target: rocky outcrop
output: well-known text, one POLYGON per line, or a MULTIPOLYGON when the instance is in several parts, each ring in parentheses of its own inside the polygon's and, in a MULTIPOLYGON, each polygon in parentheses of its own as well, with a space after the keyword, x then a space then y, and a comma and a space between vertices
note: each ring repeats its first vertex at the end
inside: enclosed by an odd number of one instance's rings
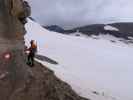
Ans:
POLYGON ((22 39, 25 32, 24 27, 24 26, 20 20, 20 18, 24 20, 24 18, 28 17, 30 14, 30 10, 27 9, 27 12, 26 9, 27 8, 25 8, 23 3, 22 0, 0 0, 0 37, 2 37, 8 39, 22 39))
POLYGON ((62 81, 55 76, 53 71, 52 71, 48 69, 44 66, 36 62, 34 67, 31 69, 33 77, 29 77, 28 81, 26 82, 24 87, 18 88, 18 90, 16 90, 13 94, 12 96, 11 94, 11 100, 88 100, 86 99, 81 97, 76 94, 68 84, 62 81))
POLYGON ((23 2, 22 0, 0 0, 0 100, 87 100, 77 95, 68 84, 64 82, 57 78, 52 71, 48 69, 44 66, 36 62, 34 67, 32 68, 31 68, 25 64, 25 55, 23 51, 24 46, 24 42, 23 38, 25 33, 24 26, 25 19, 30 15, 30 9, 27 2, 23 2))

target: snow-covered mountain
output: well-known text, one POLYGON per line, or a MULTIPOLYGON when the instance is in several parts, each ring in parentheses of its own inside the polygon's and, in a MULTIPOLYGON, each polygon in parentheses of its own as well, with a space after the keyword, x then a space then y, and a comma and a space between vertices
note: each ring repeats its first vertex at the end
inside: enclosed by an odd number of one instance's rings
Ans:
POLYGON ((69 35, 59 34, 55 33, 57 32, 52 32, 45 29, 40 25, 30 20, 28 20, 28 22, 26 26, 27 33, 25 36, 25 40, 28 46, 28 42, 32 39, 36 40, 39 48, 39 54, 47 56, 59 62, 59 65, 53 65, 49 64, 46 62, 38 61, 44 64, 50 68, 51 69, 55 71, 56 75, 62 79, 70 84, 77 93, 81 95, 91 99, 92 100, 132 100, 133 98, 132 94, 133 88, 132 83, 133 85, 133 80, 132 76, 133 68, 132 69, 133 63, 132 64, 133 54, 133 48, 132 44, 128 45, 120 41, 119 40, 119 39, 109 35, 92 36, 87 38, 85 37, 77 37, 69 35), (109 40, 116 41, 115 43, 109 40))

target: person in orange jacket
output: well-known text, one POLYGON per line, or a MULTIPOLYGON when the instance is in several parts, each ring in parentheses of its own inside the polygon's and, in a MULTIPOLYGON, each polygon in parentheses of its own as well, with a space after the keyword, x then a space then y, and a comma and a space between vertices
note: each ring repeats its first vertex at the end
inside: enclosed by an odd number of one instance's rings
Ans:
POLYGON ((34 60, 35 54, 37 51, 37 45, 36 45, 34 40, 31 40, 30 43, 30 47, 28 49, 29 52, 27 58, 27 64, 32 67, 33 65, 34 67, 34 60))

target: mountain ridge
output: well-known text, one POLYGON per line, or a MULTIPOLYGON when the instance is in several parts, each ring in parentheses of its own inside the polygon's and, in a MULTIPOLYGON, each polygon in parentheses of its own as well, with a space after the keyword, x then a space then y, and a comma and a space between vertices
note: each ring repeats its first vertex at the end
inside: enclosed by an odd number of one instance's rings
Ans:
POLYGON ((132 26, 133 28, 133 23, 123 22, 121 22, 119 23, 103 24, 96 24, 88 25, 84 26, 71 29, 67 30, 66 30, 61 27, 56 25, 52 25, 52 27, 50 26, 42 26, 45 28, 51 31, 53 31, 65 34, 69 34, 77 32, 77 31, 83 34, 85 34, 89 36, 92 35, 107 34, 113 35, 113 36, 126 39, 129 39, 129 37, 133 37, 133 30, 132 26), (120 31, 106 30, 103 28, 106 26, 109 25, 118 29, 120 31))

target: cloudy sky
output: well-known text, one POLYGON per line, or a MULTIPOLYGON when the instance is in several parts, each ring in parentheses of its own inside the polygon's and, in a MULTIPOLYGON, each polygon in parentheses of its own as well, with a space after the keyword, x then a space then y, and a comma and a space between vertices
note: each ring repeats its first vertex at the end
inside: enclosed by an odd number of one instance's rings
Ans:
POLYGON ((32 17, 36 19, 39 22, 44 25, 55 25, 55 24, 66 28, 70 28, 85 25, 99 23, 119 22, 129 22, 133 21, 133 0, 26 0, 29 1, 31 6, 32 6, 32 17))

